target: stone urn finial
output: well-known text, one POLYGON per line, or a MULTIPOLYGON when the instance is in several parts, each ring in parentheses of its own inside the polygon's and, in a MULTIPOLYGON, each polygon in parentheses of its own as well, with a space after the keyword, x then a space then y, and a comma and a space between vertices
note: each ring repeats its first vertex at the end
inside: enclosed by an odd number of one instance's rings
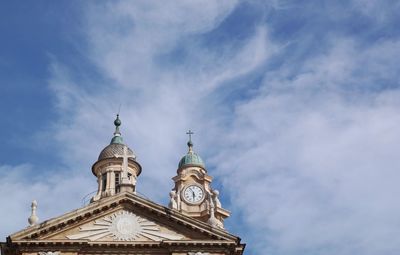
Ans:
POLYGON ((37 201, 35 200, 33 200, 31 206, 31 215, 28 219, 28 221, 30 225, 31 226, 32 226, 36 225, 39 219, 36 214, 37 205, 37 201))

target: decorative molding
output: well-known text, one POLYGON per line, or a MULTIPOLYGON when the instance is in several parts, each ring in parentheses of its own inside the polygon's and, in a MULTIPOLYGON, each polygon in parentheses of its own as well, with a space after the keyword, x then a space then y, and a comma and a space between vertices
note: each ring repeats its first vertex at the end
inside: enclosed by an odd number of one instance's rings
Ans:
POLYGON ((66 236, 69 239, 87 239, 91 241, 95 241, 99 239, 111 236, 114 240, 121 241, 133 241, 140 237, 145 237, 154 241, 169 240, 180 240, 184 237, 182 235, 165 233, 161 232, 159 227, 154 223, 127 211, 120 211, 96 221, 93 226, 80 227, 80 233, 66 236))
POLYGON ((46 252, 38 252, 38 255, 58 255, 61 253, 59 251, 55 251, 53 252, 50 251, 46 252))
POLYGON ((184 171, 180 173, 180 177, 183 181, 191 176, 192 176, 196 178, 201 181, 204 180, 205 176, 205 174, 201 172, 197 169, 190 169, 188 170, 184 170, 184 171))

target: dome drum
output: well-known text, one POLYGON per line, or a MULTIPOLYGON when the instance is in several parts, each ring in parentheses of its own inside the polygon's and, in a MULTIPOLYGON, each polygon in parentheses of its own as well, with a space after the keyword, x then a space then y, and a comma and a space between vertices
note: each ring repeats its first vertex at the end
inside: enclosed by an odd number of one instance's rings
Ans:
MULTIPOLYGON (((121 168, 121 163, 122 159, 120 159, 113 157, 115 158, 107 158, 96 162, 92 167, 92 171, 93 175, 98 176, 104 169, 113 168, 111 169, 118 168, 118 171, 122 171, 121 168)), ((142 168, 140 164, 134 160, 132 159, 128 159, 128 169, 136 171, 135 172, 137 177, 141 174, 142 168)))

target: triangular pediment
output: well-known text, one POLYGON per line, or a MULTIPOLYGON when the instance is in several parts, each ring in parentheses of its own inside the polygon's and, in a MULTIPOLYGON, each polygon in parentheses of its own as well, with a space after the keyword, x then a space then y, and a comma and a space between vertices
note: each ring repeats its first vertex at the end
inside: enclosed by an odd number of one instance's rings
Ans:
POLYGON ((81 242, 88 243, 93 242, 97 243, 146 242, 183 242, 200 240, 214 242, 240 242, 239 238, 230 234, 224 230, 212 227, 208 224, 182 214, 176 211, 157 204, 131 193, 124 193, 94 202, 85 207, 44 222, 38 225, 25 229, 10 236, 11 242, 27 242, 31 241, 44 242, 81 242))

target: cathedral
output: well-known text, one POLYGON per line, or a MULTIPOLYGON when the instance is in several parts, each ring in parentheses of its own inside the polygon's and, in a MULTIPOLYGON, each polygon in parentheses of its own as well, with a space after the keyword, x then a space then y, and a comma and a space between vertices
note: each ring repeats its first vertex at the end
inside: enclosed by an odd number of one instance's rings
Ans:
POLYGON ((160 205, 140 196, 136 191, 136 184, 142 171, 142 167, 136 159, 136 155, 124 142, 120 132, 121 121, 118 115, 114 123, 115 131, 110 143, 100 153, 98 159, 93 165, 91 170, 97 181, 98 185, 96 194, 92 197, 88 205, 55 218, 39 222, 36 214, 37 202, 32 201, 32 213, 28 220, 28 227, 7 237, 7 241, 1 244, 1 255, 75 255, 84 254, 93 255, 102 254, 151 255, 238 255, 243 254, 245 246, 238 237, 228 232, 224 227, 224 219, 230 216, 230 212, 222 207, 219 197, 219 192, 211 187, 212 178, 208 173, 203 161, 194 151, 191 137, 193 133, 189 131, 188 151, 179 162, 176 176, 172 178, 174 186, 169 194, 170 200, 168 207, 160 205))

